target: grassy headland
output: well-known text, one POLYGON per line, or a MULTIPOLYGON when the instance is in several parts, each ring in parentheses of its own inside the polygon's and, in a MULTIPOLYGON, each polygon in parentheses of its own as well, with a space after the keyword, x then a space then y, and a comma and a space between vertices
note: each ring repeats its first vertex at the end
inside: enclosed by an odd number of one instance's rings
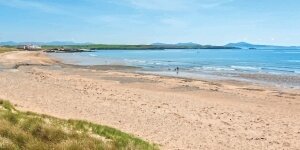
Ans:
POLYGON ((0 100, 0 149, 9 149, 13 150, 18 149, 30 150, 37 149, 41 150, 46 149, 55 149, 68 150, 87 149, 85 150, 94 149, 125 149, 123 150, 132 149, 141 149, 149 150, 158 149, 156 146, 130 135, 109 127, 98 125, 84 121, 70 120, 64 120, 44 115, 40 115, 29 112, 21 112, 17 110, 7 101, 0 100))
POLYGON ((14 48, 6 47, 1 47, 0 45, 0 53, 2 53, 12 51, 16 51, 18 49, 14 48))
POLYGON ((66 45, 62 46, 46 45, 42 46, 43 49, 53 49, 57 48, 72 49, 80 49, 99 50, 154 50, 173 49, 234 49, 234 47, 217 46, 203 45, 178 45, 174 44, 156 45, 115 45, 97 44, 93 44, 89 45, 66 45))
MULTIPOLYGON (((223 46, 201 45, 197 44, 191 45, 185 45, 171 44, 151 45, 120 45, 100 44, 85 44, 83 45, 42 45, 42 49, 47 51, 45 52, 87 52, 91 50, 155 50, 176 49, 237 49, 239 48, 223 46)), ((16 50, 16 46, 7 46, 9 45, 0 47, 0 53, 9 51, 16 50)))

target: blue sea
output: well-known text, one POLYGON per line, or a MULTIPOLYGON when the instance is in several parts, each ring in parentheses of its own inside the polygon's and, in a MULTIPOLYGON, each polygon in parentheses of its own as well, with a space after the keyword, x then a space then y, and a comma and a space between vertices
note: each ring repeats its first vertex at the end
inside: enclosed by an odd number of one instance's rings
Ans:
MULTIPOLYGON (((286 49, 287 50, 279 49, 272 50, 268 49, 264 50, 260 49, 255 50, 233 49, 186 49, 182 50, 98 50, 94 52, 74 53, 53 53, 51 55, 64 61, 62 62, 80 65, 123 65, 141 67, 141 71, 149 73, 153 73, 187 77, 197 77, 208 76, 218 78, 240 76, 240 74, 261 74, 287 76, 295 76, 294 80, 298 79, 300 75, 300 50, 286 49), (175 71, 175 70, 178 66, 179 71, 175 71)), ((299 81, 295 81, 298 85, 299 81)))

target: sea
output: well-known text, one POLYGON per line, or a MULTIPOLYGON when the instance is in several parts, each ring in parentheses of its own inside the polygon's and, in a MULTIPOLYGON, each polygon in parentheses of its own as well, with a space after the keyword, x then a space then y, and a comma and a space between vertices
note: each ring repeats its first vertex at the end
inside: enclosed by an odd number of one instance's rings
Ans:
POLYGON ((169 76, 176 76, 190 78, 203 78, 216 80, 223 80, 230 79, 248 81, 252 82, 257 81, 261 83, 270 83, 282 86, 300 87, 300 49, 252 49, 254 50, 245 49, 173 49, 169 50, 95 50, 94 52, 72 53, 51 53, 50 55, 68 64, 73 64, 86 66, 95 65, 119 65, 132 66, 140 68, 137 72, 157 74, 169 76))

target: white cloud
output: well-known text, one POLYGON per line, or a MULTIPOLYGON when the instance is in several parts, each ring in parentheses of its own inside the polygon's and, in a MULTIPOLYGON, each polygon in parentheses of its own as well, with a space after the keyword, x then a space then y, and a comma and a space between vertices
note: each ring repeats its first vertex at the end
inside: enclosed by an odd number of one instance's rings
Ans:
POLYGON ((64 14, 65 12, 61 9, 60 9, 56 6, 55 6, 48 4, 42 3, 41 1, 23 0, 0 0, 0 5, 3 5, 16 8, 27 9, 32 9, 37 10, 42 12, 51 13, 64 14))
POLYGON ((181 20, 174 18, 165 18, 161 20, 161 23, 166 25, 170 27, 181 28, 189 27, 188 26, 188 25, 186 21, 181 20))
POLYGON ((129 0, 131 4, 139 8, 145 9, 162 10, 172 11, 186 9, 186 2, 182 0, 171 0, 173 1, 165 0, 129 0))
POLYGON ((197 6, 199 6, 203 8, 212 8, 216 7, 229 3, 233 2, 235 0, 201 0, 199 1, 201 4, 197 6))
POLYGON ((203 9, 214 8, 223 5, 227 3, 233 2, 235 0, 171 0, 173 1, 167 0, 126 0, 132 5, 137 8, 144 9, 156 10, 171 11, 181 11, 203 9))
POLYGON ((129 27, 133 26, 138 25, 142 26, 146 24, 141 18, 141 16, 137 15, 123 15, 121 14, 117 15, 109 14, 111 15, 100 14, 99 15, 81 16, 77 16, 78 19, 83 22, 93 26, 105 26, 111 28, 120 28, 129 27))

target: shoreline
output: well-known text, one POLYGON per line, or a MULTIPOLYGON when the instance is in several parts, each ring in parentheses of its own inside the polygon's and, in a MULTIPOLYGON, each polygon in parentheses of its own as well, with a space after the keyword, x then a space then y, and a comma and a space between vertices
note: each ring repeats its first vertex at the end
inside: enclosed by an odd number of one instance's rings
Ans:
POLYGON ((236 73, 232 74, 235 76, 226 76, 210 74, 198 74, 186 72, 184 72, 180 74, 179 75, 174 72, 169 72, 151 71, 153 72, 147 71, 139 71, 136 73, 147 74, 145 75, 150 74, 154 75, 170 77, 182 79, 188 79, 204 81, 220 82, 224 82, 228 81, 240 83, 250 84, 265 87, 270 87, 282 89, 300 89, 300 78, 299 76, 291 75, 280 75, 261 73, 236 73), (294 81, 298 81, 299 82, 294 82, 294 81), (185 75, 180 75, 183 74, 185 75))
POLYGON ((281 89, 274 87, 249 84, 244 82, 199 80, 135 73, 131 71, 136 68, 124 68, 119 66, 113 70, 110 65, 100 69, 98 65, 94 68, 79 67, 70 65, 64 65, 41 52, 13 52, 0 54, 0 63, 8 68, 0 71, 0 98, 9 100, 22 110, 51 115, 57 117, 67 119, 81 119, 117 128, 125 132, 133 134, 148 141, 159 144, 162 149, 211 149, 215 148, 228 149, 296 149, 300 147, 298 140, 300 136, 300 122, 299 118, 300 112, 300 91, 296 89, 281 89), (25 64, 15 68, 16 64, 25 64))
POLYGON ((300 89, 300 77, 296 75, 288 74, 281 74, 263 73, 247 72, 249 73, 241 72, 229 72, 225 73, 215 71, 207 72, 202 71, 194 72, 189 71, 185 70, 181 71, 176 75, 176 71, 166 70, 153 70, 151 71, 142 67, 126 65, 121 63, 114 65, 115 64, 109 65, 82 65, 70 62, 65 62, 60 58, 54 57, 56 56, 49 55, 51 58, 60 62, 60 64, 74 66, 72 67, 77 67, 98 70, 115 70, 128 72, 147 75, 155 75, 181 79, 204 80, 208 80, 214 82, 231 81, 240 82, 244 82, 248 84, 254 84, 260 86, 264 86, 280 88, 285 89, 285 88, 296 89, 300 89))

